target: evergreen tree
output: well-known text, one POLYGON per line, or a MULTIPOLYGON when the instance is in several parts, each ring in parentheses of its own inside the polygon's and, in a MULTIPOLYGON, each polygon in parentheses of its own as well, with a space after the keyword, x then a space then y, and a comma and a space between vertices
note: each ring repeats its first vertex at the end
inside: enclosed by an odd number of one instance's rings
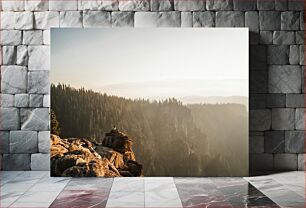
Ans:
POLYGON ((61 131, 60 126, 59 128, 59 123, 56 117, 55 113, 51 108, 51 134, 53 134, 59 136, 61 131))

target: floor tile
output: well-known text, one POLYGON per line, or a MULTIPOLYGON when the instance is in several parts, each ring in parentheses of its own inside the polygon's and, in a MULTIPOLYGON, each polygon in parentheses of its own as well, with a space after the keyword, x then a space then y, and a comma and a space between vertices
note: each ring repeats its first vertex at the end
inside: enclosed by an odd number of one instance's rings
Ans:
POLYGON ((91 177, 85 178, 85 177, 83 178, 72 178, 67 185, 66 184, 65 190, 103 190, 109 192, 110 188, 111 189, 114 178, 97 178, 91 177))
POLYGON ((174 178, 175 183, 181 200, 183 205, 183 207, 193 207, 195 208, 200 207, 198 208, 207 207, 233 207, 226 200, 223 194, 217 189, 215 184, 212 182, 210 178, 177 178, 179 179, 174 178))
POLYGON ((105 207, 109 193, 102 190, 63 190, 55 200, 50 207, 51 208, 85 208, 89 207, 94 208, 101 208, 105 207))
POLYGON ((50 177, 48 172, 44 171, 25 171, 23 172, 10 181, 10 183, 18 183, 20 182, 25 183, 29 183, 33 184, 37 182, 38 181, 43 178, 47 178, 50 177))
POLYGON ((171 177, 146 177, 144 178, 145 186, 145 191, 148 192, 153 192, 163 190, 168 190, 166 189, 173 190, 171 189, 175 188, 174 179, 171 177))
POLYGON ((132 178, 73 178, 57 177, 51 178, 48 171, 11 171, 13 172, 5 171, 1 173, 1 207, 23 207, 40 208, 44 207, 59 208, 70 208, 105 207, 110 208, 137 207, 160 208, 158 207, 177 208, 183 207, 194 208, 202 208, 207 207, 212 208, 222 207, 226 208, 247 207, 251 207, 270 208, 279 206, 297 208, 305 206, 305 172, 300 171, 274 174, 266 176, 239 178, 224 177, 212 178, 199 178, 195 177, 186 178, 182 177, 178 178, 164 177, 132 178))
POLYGON ((34 180, 36 181, 32 180, 31 179, 31 183, 30 183, 26 181, 20 181, 20 180, 17 182, 13 180, 6 183, 2 186, 1 187, 0 193, 1 201, 0 199, 1 205, 1 207, 5 207, 10 205, 14 202, 33 186, 39 179, 34 180))
POLYGON ((160 207, 165 207, 172 208, 170 207, 178 208, 183 207, 178 193, 172 177, 156 177, 152 178, 145 178, 145 207, 153 208, 160 207))
POLYGON ((298 194, 304 198, 305 198, 305 173, 300 171, 294 171, 292 172, 284 173, 280 173, 269 175, 270 178, 283 185, 287 188, 293 191, 298 194))
POLYGON ((2 197, 1 196, 0 205, 1 208, 8 207, 20 197, 23 193, 10 193, 12 194, 7 194, 2 197))
POLYGON ((32 192, 28 191, 25 193, 14 202, 10 207, 48 207, 54 200, 60 192, 53 192, 55 191, 49 192, 45 191, 41 190, 42 191, 32 192))
POLYGON ((144 192, 112 192, 111 190, 109 197, 108 202, 107 200, 106 208, 137 208, 144 207, 145 200, 144 197, 144 192))
POLYGON ((264 194, 272 200, 277 204, 284 207, 290 207, 294 208, 299 207, 304 207, 305 205, 305 199, 301 196, 293 191, 289 189, 285 186, 277 182, 270 177, 252 177, 245 179, 247 180, 255 187, 264 194))
POLYGON ((8 182, 12 181, 14 179, 19 175, 23 173, 25 171, 2 171, 4 172, 0 172, 0 176, 1 178, 0 182, 1 186, 8 182))
POLYGON ((128 177, 124 178, 114 178, 114 180, 111 188, 111 192, 144 192, 144 178, 140 177, 128 177))

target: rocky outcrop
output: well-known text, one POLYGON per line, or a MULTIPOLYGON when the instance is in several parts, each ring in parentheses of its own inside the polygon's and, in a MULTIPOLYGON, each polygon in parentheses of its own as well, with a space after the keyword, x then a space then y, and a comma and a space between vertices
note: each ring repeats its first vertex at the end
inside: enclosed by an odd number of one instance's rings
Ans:
POLYGON ((142 176, 142 165, 137 162, 132 148, 132 139, 123 133, 115 129, 114 129, 107 133, 101 145, 95 145, 87 139, 73 138, 61 139, 59 136, 51 135, 51 140, 52 144, 51 149, 51 176, 74 176, 78 177, 85 176, 107 176, 111 177, 130 176, 142 176))

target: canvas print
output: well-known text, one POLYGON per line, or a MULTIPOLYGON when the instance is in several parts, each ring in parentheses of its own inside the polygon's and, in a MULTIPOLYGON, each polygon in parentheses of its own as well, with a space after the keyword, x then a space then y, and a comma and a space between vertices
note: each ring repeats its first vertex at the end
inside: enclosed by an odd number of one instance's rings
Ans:
POLYGON ((51 176, 101 177, 182 176, 248 176, 248 170, 248 28, 131 28, 59 29, 53 28, 51 32, 51 176))

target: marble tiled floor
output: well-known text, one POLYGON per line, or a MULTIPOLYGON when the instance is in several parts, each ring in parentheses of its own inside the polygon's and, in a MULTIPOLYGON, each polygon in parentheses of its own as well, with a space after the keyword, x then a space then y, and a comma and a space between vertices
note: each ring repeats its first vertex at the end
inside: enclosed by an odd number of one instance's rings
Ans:
POLYGON ((11 171, 9 172, 1 172, 1 207, 17 207, 21 208, 25 207, 38 208, 48 207, 57 208, 84 208, 91 207, 100 208, 104 207, 109 208, 136 208, 141 207, 158 208, 162 207, 167 208, 181 208, 185 207, 200 208, 211 208, 228 207, 232 208, 253 207, 267 208, 276 207, 285 207, 300 208, 305 207, 305 172, 288 172, 263 176, 239 178, 215 178, 211 177, 207 178, 173 178, 169 177, 143 178, 65 178, 58 177, 54 178, 49 177, 49 172, 41 172, 11 171))

